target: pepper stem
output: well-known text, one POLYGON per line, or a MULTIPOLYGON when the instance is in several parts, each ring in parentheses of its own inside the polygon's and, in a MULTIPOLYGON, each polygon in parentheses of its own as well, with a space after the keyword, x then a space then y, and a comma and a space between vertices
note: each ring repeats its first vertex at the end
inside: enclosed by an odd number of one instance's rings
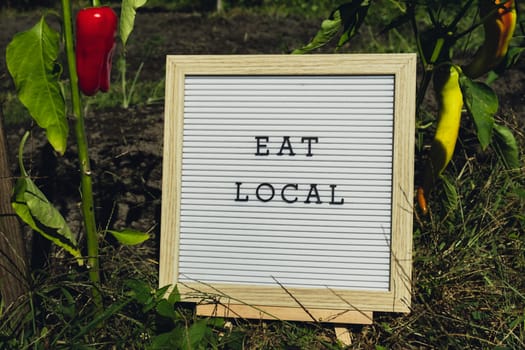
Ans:
POLYGON ((100 7, 101 5, 101 4, 99 0, 92 0, 92 3, 93 7, 100 7))
POLYGON ((99 311, 102 311, 102 296, 98 288, 100 282, 98 240, 98 235, 96 229, 91 171, 89 158, 88 145, 84 122, 84 117, 82 112, 81 97, 78 85, 78 77, 76 69, 76 63, 74 47, 72 22, 71 5, 70 0, 61 0, 62 4, 63 14, 65 46, 70 82, 72 110, 75 120, 75 134, 78 150, 78 156, 80 169, 81 183, 81 204, 86 235, 87 243, 87 264, 89 268, 89 278, 93 284, 92 293, 95 305, 99 311))

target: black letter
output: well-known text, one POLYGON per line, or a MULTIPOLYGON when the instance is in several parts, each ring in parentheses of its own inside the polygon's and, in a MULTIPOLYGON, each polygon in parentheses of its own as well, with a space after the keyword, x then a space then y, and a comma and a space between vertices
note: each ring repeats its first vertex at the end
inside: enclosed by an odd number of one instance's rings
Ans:
POLYGON ((339 202, 335 202, 335 187, 336 189, 337 185, 329 185, 331 189, 331 202, 328 204, 333 204, 342 205, 344 202, 344 198, 341 198, 339 202))
POLYGON ((263 140, 266 142, 270 141, 268 136, 255 136, 255 138, 257 141, 257 152, 254 154, 257 156, 262 156, 269 155, 269 150, 265 148, 267 147, 267 144, 261 144, 260 141, 263 140), (266 149, 266 151, 266 153, 261 153, 260 150, 262 149, 266 149))
POLYGON ((276 154, 280 156, 283 155, 283 151, 284 149, 288 149, 289 150, 289 154, 290 156, 294 156, 295 154, 293 151, 292 146, 289 139, 291 138, 288 136, 283 136, 283 141, 280 150, 280 151, 276 154))
POLYGON ((281 197, 285 202, 289 203, 293 203, 297 201, 299 199, 296 197, 292 200, 290 200, 286 198, 284 193, 287 188, 290 187, 294 188, 296 191, 298 188, 298 184, 287 184, 282 188, 281 193, 281 197))
POLYGON ((308 153, 305 155, 308 157, 314 156, 313 155, 311 151, 311 142, 314 141, 316 142, 314 143, 318 143, 318 137, 302 137, 301 139, 301 143, 304 143, 304 141, 308 141, 308 153))
POLYGON ((256 195, 259 200, 263 202, 267 202, 273 199, 275 192, 275 191, 272 185, 268 183, 262 183, 257 187, 256 191, 256 195), (271 189, 271 196, 265 199, 261 198, 259 194, 259 190, 260 190, 262 186, 269 187, 270 191, 271 189))
POLYGON ((319 193, 317 189, 317 184, 313 184, 309 185, 311 186, 309 193, 304 203, 307 204, 311 203, 310 202, 310 197, 315 196, 313 197, 317 197, 317 199, 316 203, 318 204, 322 204, 322 202, 320 199, 319 193))
POLYGON ((240 187, 242 184, 242 182, 236 182, 237 189, 236 192, 236 196, 235 201, 248 201, 249 199, 247 194, 242 200, 240 197, 240 187))

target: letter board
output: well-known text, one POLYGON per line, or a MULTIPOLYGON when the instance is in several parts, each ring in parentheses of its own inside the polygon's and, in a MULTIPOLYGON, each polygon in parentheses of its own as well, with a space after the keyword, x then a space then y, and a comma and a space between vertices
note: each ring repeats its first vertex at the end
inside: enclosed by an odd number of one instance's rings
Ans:
POLYGON ((184 300, 218 299, 221 303, 262 307, 303 308, 315 310, 382 311, 407 311, 410 305, 414 130, 415 54, 386 54, 382 55, 355 55, 167 56, 165 127, 161 237, 160 285, 177 284, 184 300))

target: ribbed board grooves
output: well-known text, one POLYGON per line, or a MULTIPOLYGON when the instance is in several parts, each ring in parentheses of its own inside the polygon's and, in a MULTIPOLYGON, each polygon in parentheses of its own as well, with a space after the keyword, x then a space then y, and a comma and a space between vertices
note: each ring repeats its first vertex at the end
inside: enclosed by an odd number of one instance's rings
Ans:
POLYGON ((179 280, 264 285, 276 285, 276 280, 288 287, 325 287, 364 290, 389 290, 393 151, 394 77, 388 76, 186 76, 185 88, 179 260, 179 280), (273 199, 263 202, 256 197, 256 189, 260 184, 259 197, 264 200, 273 199), (281 197, 282 188, 289 183, 283 194, 290 204, 281 197), (304 203, 310 194, 310 203, 304 203), (311 185, 316 184, 317 194, 311 185))

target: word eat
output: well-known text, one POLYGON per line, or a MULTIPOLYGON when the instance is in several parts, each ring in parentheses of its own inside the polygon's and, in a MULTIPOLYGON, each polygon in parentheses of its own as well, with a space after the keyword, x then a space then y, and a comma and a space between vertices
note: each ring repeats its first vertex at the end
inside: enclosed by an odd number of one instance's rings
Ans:
MULTIPOLYGON (((256 151, 255 156, 266 156, 270 155, 270 151, 267 148, 267 142, 269 142, 269 136, 255 136, 256 142, 256 151)), ((289 156, 295 156, 296 154, 293 149, 289 136, 284 136, 279 150, 276 155, 280 156, 284 155, 284 151, 286 150, 289 156)), ((305 140, 308 144, 308 150, 306 154, 307 157, 313 157, 312 148, 312 140, 317 144, 319 140, 318 137, 301 137, 301 143, 305 143, 305 140)))

